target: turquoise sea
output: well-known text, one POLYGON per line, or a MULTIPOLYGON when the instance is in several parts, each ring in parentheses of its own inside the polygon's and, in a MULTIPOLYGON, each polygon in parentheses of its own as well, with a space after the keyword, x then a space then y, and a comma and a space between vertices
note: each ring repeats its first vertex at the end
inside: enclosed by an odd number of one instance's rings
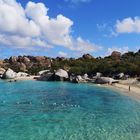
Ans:
POLYGON ((75 84, 59 82, 50 82, 28 81, 24 81, 14 82, 10 83, 5 81, 0 81, 0 140, 140 140, 140 102, 133 99, 129 97, 121 95, 120 93, 105 88, 99 87, 89 84, 75 84))

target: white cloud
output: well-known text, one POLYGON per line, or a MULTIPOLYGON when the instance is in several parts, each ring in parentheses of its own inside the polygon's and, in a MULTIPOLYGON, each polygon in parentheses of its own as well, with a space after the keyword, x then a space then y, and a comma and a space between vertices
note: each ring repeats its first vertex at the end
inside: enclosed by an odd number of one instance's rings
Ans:
POLYGON ((130 17, 126 18, 122 20, 123 21, 117 20, 115 27, 116 31, 116 33, 120 34, 121 33, 140 33, 140 18, 139 17, 135 17, 134 19, 130 17))
POLYGON ((126 45, 125 47, 120 48, 122 47, 118 48, 120 47, 116 47, 108 48, 106 56, 111 55, 113 51, 117 51, 121 53, 121 54, 125 53, 129 51, 129 49, 126 45))
MULTIPOLYGON (((22 7, 20 3, 19 2, 18 4, 16 0, 1 0, 0 3, 0 44, 4 45, 4 46, 20 48, 24 48, 28 49, 28 48, 36 46, 41 47, 46 47, 51 48, 54 46, 61 46, 69 49, 73 51, 81 52, 85 53, 86 52, 93 52, 98 50, 100 46, 92 44, 89 40, 84 40, 80 37, 75 39, 71 35, 71 30, 73 23, 73 21, 66 17, 60 14, 55 18, 52 18, 48 16, 48 11, 49 9, 42 3, 28 2, 25 8, 22 7)), ((86 0, 81 0, 82 2, 86 2, 86 0)))
POLYGON ((28 20, 26 17, 24 9, 22 8, 20 4, 19 4, 14 0, 9 1, 7 0, 1 0, 0 5, 0 32, 7 33, 13 35, 26 36, 30 36, 34 37, 39 35, 40 33, 39 28, 32 20, 28 20))
POLYGON ((64 51, 59 51, 58 54, 60 57, 67 57, 67 53, 63 52, 64 51))
POLYGON ((40 28, 42 35, 42 36, 46 38, 48 42, 54 45, 65 46, 65 47, 70 46, 71 42, 70 32, 71 30, 71 26, 73 25, 73 21, 67 18, 62 15, 59 15, 55 18, 51 18, 47 15, 48 7, 47 9, 43 3, 37 3, 37 4, 33 2, 28 2, 28 3, 25 10, 27 16, 33 20, 40 28))
POLYGON ((21 48, 30 49, 35 46, 46 47, 46 45, 49 49, 50 47, 50 45, 46 43, 47 42, 41 40, 38 38, 34 39, 34 38, 27 37, 23 37, 15 35, 9 36, 11 35, 0 34, 0 44, 2 44, 2 45, 11 47, 16 48, 21 48))
POLYGON ((86 53, 95 52, 101 49, 102 47, 91 43, 89 40, 84 40, 80 37, 79 37, 75 40, 77 41, 72 41, 74 42, 73 47, 71 50, 74 50, 83 53, 81 54, 86 53))

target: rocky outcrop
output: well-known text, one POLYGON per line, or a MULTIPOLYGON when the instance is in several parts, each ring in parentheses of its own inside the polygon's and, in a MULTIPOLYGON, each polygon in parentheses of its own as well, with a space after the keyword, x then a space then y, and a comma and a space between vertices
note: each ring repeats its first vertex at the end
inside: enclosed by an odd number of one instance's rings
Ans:
MULTIPOLYGON (((90 77, 94 78, 96 72, 101 72, 106 76, 113 77, 113 75, 115 79, 115 75, 119 72, 125 72, 125 74, 129 74, 131 76, 140 76, 139 61, 140 56, 139 52, 135 53, 131 52, 129 52, 121 56, 121 52, 114 51, 111 56, 109 56, 102 58, 95 58, 88 54, 83 55, 83 57, 73 59, 73 58, 68 59, 64 58, 51 58, 44 56, 25 56, 11 57, 9 60, 8 58, 3 60, 4 61, 0 61, 0 67, 6 69, 10 68, 17 72, 21 71, 26 72, 32 75, 35 75, 40 71, 44 70, 49 69, 53 71, 58 68, 61 68, 67 71, 69 71, 69 74, 82 75, 82 74, 86 73, 90 74, 90 77)), ((85 79, 83 76, 82 77, 85 79)))
POLYGON ((71 60, 69 58, 63 57, 56 57, 56 59, 54 60, 60 61, 71 60))
POLYGON ((3 67, 4 65, 4 61, 2 60, 0 60, 0 67, 3 67))
POLYGON ((13 56, 9 58, 9 62, 12 63, 13 63, 17 62, 18 58, 15 56, 13 56))
POLYGON ((82 78, 83 77, 79 75, 77 76, 76 77, 76 82, 79 83, 86 82, 86 80, 82 78))
POLYGON ((70 82, 77 83, 76 80, 76 76, 73 74, 71 74, 69 78, 70 82))
POLYGON ((26 77, 30 75, 27 73, 22 72, 18 72, 16 75, 16 77, 26 77))
POLYGON ((69 77, 67 71, 63 70, 64 69, 60 69, 56 71, 55 74, 55 80, 58 81, 64 81, 68 79, 69 77))
POLYGON ((60 69, 56 71, 55 74, 57 76, 65 78, 68 78, 68 74, 67 71, 63 70, 64 69, 60 69))
POLYGON ((120 73, 119 75, 118 73, 118 77, 121 79, 125 76, 124 73, 120 73))
POLYGON ((38 78, 37 79, 37 80, 42 81, 55 81, 55 77, 54 73, 48 72, 49 73, 45 73, 38 78))
POLYGON ((120 81, 116 80, 112 79, 114 78, 106 77, 98 77, 95 81, 96 84, 107 84, 118 83, 120 81))
POLYGON ((89 54, 84 54, 82 57, 82 58, 87 59, 93 59, 93 56, 89 54))
POLYGON ((11 69, 10 68, 6 71, 5 72, 3 75, 3 78, 6 79, 12 79, 16 78, 17 75, 16 72, 15 72, 11 69))
POLYGON ((8 59, 4 59, 2 64, 0 64, 0 67, 4 67, 5 69, 10 68, 17 72, 19 71, 31 73, 29 74, 37 74, 41 69, 44 70, 42 69, 47 69, 51 67, 51 60, 48 58, 44 56, 35 56, 37 57, 31 56, 21 56, 15 57, 17 56, 13 56, 8 59))
POLYGON ((96 76, 98 78, 102 76, 102 73, 98 72, 97 71, 96 76))
POLYGON ((111 55, 111 58, 116 59, 120 59, 121 57, 121 53, 117 51, 113 51, 111 55))
POLYGON ((28 73, 20 72, 17 73, 13 71, 13 70, 9 68, 7 71, 5 71, 2 78, 5 79, 12 79, 22 77, 26 77, 30 75, 28 73))
POLYGON ((78 76, 71 75, 70 78, 70 82, 75 83, 83 83, 87 82, 87 79, 85 79, 80 75, 76 75, 78 76))
POLYGON ((0 77, 1 79, 6 70, 4 68, 0 68, 0 77))
POLYGON ((0 74, 4 74, 4 72, 7 71, 3 68, 0 68, 0 74))
POLYGON ((89 79, 88 76, 87 72, 85 75, 84 73, 83 79, 86 79, 84 80, 89 79))
POLYGON ((115 74, 114 79, 121 80, 127 80, 129 77, 130 76, 123 73, 120 73, 116 75, 115 74))
POLYGON ((39 72, 41 76, 37 79, 39 80, 44 81, 67 81, 69 77, 67 71, 63 70, 64 69, 60 69, 56 71, 53 73, 47 71, 49 70, 39 72))
POLYGON ((29 58, 28 57, 24 57, 23 56, 22 61, 24 64, 29 64, 31 62, 29 58))
POLYGON ((25 64, 21 62, 22 63, 18 63, 19 70, 24 72, 27 71, 26 66, 25 64))
POLYGON ((50 71, 51 70, 41 70, 43 71, 39 71, 38 74, 38 75, 42 76, 40 75, 44 75, 50 71))
POLYGON ((37 56, 34 58, 36 62, 41 62, 45 60, 45 57, 43 56, 37 56))

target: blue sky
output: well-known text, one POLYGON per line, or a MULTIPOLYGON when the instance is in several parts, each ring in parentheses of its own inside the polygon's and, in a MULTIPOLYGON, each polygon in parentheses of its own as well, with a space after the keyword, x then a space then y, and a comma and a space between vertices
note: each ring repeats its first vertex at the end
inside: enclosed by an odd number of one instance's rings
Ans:
POLYGON ((35 0, 31 2, 27 0, 12 0, 11 4, 8 0, 3 0, 0 4, 0 13, 0 47, 1 58, 8 57, 12 55, 42 55, 54 57, 58 56, 77 57, 81 56, 84 53, 89 53, 96 57, 101 56, 109 55, 113 50, 117 50, 122 52, 133 51, 137 51, 140 47, 140 17, 140 12, 139 8, 140 2, 139 0, 35 0), (16 11, 20 14, 17 14, 13 11, 16 11), (61 14, 58 18, 56 17, 61 14), (5 17, 1 15, 5 15, 6 19, 5 17))

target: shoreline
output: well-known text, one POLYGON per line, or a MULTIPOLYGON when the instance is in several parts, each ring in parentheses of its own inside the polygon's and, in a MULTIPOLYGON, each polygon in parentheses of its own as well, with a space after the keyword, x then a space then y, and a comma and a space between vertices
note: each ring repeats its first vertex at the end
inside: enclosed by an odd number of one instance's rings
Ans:
POLYGON ((109 88, 115 91, 116 91, 116 90, 120 92, 121 95, 122 93, 122 95, 131 97, 136 100, 140 101, 140 88, 133 85, 130 85, 130 92, 129 89, 129 85, 119 84, 121 83, 117 83, 112 85, 106 85, 108 84, 104 85, 99 85, 102 87, 109 88))
MULTIPOLYGON (((140 87, 136 86, 137 85, 133 85, 118 83, 116 83, 111 85, 107 84, 94 84, 101 87, 103 87, 108 88, 113 90, 115 91, 119 91, 119 93, 125 96, 128 96, 133 98, 139 101, 140 101, 140 87)), ((37 78, 39 77, 37 76, 32 75, 28 77, 18 77, 11 80, 22 81, 26 80, 24 81, 32 80, 36 81, 36 77, 37 78)))
POLYGON ((11 80, 15 80, 20 81, 22 80, 26 80, 24 81, 29 80, 37 80, 35 79, 39 76, 37 76, 31 75, 33 76, 25 77, 18 77, 11 80))

